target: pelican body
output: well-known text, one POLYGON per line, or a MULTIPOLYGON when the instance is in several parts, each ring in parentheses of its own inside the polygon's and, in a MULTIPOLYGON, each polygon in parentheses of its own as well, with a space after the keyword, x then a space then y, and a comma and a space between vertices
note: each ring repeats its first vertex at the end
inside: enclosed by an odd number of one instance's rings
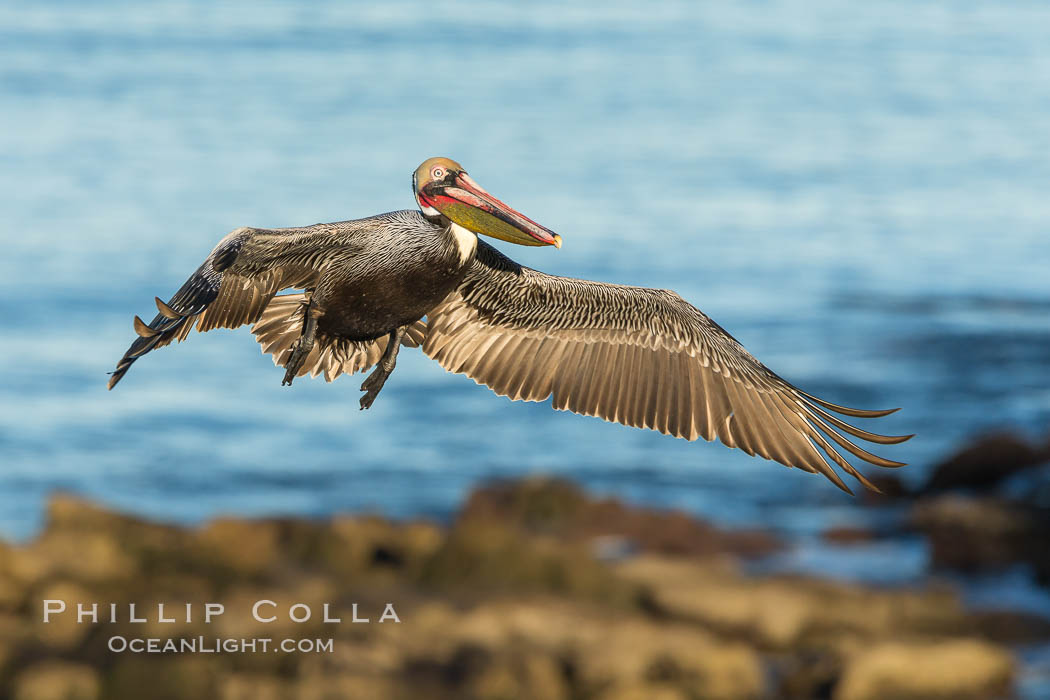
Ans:
POLYGON ((895 444, 912 437, 879 435, 857 428, 833 414, 872 419, 892 413, 842 407, 802 392, 764 366, 723 329, 674 292, 558 277, 520 266, 477 237, 479 233, 521 245, 561 245, 561 237, 485 192, 455 161, 431 157, 412 174, 418 211, 398 211, 357 220, 284 229, 238 228, 221 240, 204 262, 167 303, 156 297, 158 313, 148 325, 136 315, 133 325, 138 336, 110 376, 111 390, 139 357, 174 340, 183 341, 194 326, 201 332, 250 324, 264 352, 285 368, 284 385, 307 373, 331 381, 339 376, 375 368, 361 386, 360 408, 369 408, 393 371, 400 346, 419 347, 449 371, 465 374, 512 400, 541 401, 551 397, 554 407, 688 439, 720 439, 725 445, 827 477, 841 489, 851 492, 826 458, 872 490, 878 489, 848 462, 835 446, 866 462, 888 468, 904 465, 870 453, 842 434, 880 444, 895 444), (304 291, 280 295, 285 288, 304 291))

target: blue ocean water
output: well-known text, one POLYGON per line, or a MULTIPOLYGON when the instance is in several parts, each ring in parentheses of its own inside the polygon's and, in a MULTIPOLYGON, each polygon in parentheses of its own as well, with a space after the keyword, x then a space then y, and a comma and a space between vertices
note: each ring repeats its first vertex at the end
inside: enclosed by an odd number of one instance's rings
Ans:
MULTIPOLYGON (((467 2, 315 3, 22 3, 0 5, 0 310, 5 356, 0 373, 0 536, 27 537, 38 529, 47 492, 65 488, 152 517, 193 523, 218 514, 309 514, 373 509, 397 516, 447 516, 479 479, 541 471, 568 476, 606 493, 693 512, 728 526, 770 526, 805 543, 827 525, 858 525, 877 517, 817 477, 709 444, 687 442, 500 398, 413 352, 402 353, 396 373, 371 411, 358 412, 356 378, 280 385, 282 375, 244 329, 198 335, 139 361, 115 392, 105 392, 106 375, 133 338, 131 315, 152 315, 153 295, 170 296, 224 234, 239 225, 277 227, 347 219, 413 206, 409 175, 427 156, 446 155, 459 160, 486 189, 564 236, 563 250, 499 246, 519 262, 553 273, 675 289, 710 315, 774 370, 805 389, 840 404, 904 409, 870 428, 919 436, 886 454, 910 463, 899 475, 921 483, 931 464, 971 436, 1002 426, 1039 436, 1050 424, 1050 159, 1050 42, 1050 5, 1043 2, 774 2, 533 4, 496 7, 467 2)), ((905 542, 903 554, 874 553, 881 575, 921 573, 921 552, 905 542)), ((831 568, 839 558, 803 549, 801 557, 831 568)))

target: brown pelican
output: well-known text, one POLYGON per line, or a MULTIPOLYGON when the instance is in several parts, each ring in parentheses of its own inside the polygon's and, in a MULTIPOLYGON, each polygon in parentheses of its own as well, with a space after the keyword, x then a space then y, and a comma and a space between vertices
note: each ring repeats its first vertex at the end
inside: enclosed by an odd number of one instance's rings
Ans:
POLYGON ((832 414, 873 419, 897 410, 861 410, 836 405, 801 391, 768 369, 716 323, 674 292, 552 276, 517 264, 477 238, 478 233, 526 246, 561 245, 561 237, 488 194, 453 160, 433 157, 419 165, 412 178, 419 211, 398 211, 358 220, 283 229, 238 228, 221 240, 200 267, 167 303, 156 297, 157 316, 148 324, 135 316, 137 337, 108 380, 111 390, 136 359, 154 349, 185 338, 195 325, 200 332, 249 324, 262 347, 285 370, 283 385, 307 373, 327 379, 376 367, 362 385, 361 409, 370 407, 393 370, 400 345, 419 348, 449 371, 465 374, 511 400, 542 401, 552 396, 552 407, 692 440, 699 437, 827 477, 844 491, 851 492, 820 452, 866 487, 877 490, 834 446, 876 466, 897 467, 904 464, 873 455, 845 435, 880 444, 897 444, 912 436, 885 436, 859 429, 832 414), (276 296, 289 287, 304 292, 276 296))

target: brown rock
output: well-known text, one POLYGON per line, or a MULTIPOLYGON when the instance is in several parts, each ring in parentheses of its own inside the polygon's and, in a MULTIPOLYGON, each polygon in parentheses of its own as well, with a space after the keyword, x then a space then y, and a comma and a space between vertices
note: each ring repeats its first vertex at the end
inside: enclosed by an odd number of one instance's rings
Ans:
POLYGON ((1038 447, 1032 445, 1019 436, 1009 433, 998 433, 985 436, 935 466, 930 478, 922 490, 926 494, 956 488, 987 489, 1008 476, 1028 468, 1050 460, 1050 450, 1042 446, 1038 447))
POLYGON ((633 684, 616 686, 598 695, 598 700, 691 700, 693 696, 678 688, 663 684, 641 682, 633 684))
POLYGON ((442 622, 446 615, 434 609, 428 616, 434 618, 423 626, 415 622, 402 647, 413 660, 402 673, 417 678, 427 678, 441 687, 471 689, 452 697, 630 697, 644 689, 660 689, 669 697, 744 698, 762 696, 765 680, 761 660, 755 651, 740 642, 719 639, 694 626, 677 623, 657 622, 635 613, 610 614, 608 610, 546 599, 485 603, 442 622), (440 651, 452 643, 453 652, 440 651))
POLYGON ((46 586, 33 596, 29 627, 40 642, 56 650, 66 651, 77 648, 91 630, 92 625, 77 622, 77 603, 89 604, 97 600, 96 596, 79 584, 67 581, 57 581, 46 586), (60 600, 66 602, 66 611, 49 616, 49 622, 43 623, 43 608, 45 600, 60 600))
POLYGON ((887 698, 975 700, 1009 696, 1014 670, 1011 656, 998 646, 975 640, 946 641, 886 642, 862 651, 849 660, 834 695, 836 700, 882 700, 887 698))
POLYGON ((523 651, 519 653, 504 653, 486 665, 469 685, 467 696, 481 700, 501 700, 507 698, 542 698, 546 700, 561 700, 571 697, 569 686, 560 667, 554 658, 547 654, 533 651, 523 651))
POLYGON ((51 573, 52 564, 50 558, 39 549, 29 546, 17 548, 12 548, 5 558, 5 573, 18 584, 26 584, 41 580, 51 573))
POLYGON ((0 573, 0 611, 11 611, 20 608, 25 596, 25 588, 24 584, 13 576, 9 574, 0 573))
POLYGON ((563 479, 535 477, 519 481, 499 482, 474 490, 461 511, 457 525, 470 524, 498 523, 532 535, 545 535, 585 542, 604 537, 615 536, 630 542, 640 551, 689 556, 708 556, 729 552, 744 556, 762 556, 778 549, 782 545, 768 533, 753 531, 727 532, 679 511, 666 511, 630 506, 614 499, 595 500, 589 497, 576 485, 563 479))
POLYGON ((401 541, 408 560, 413 563, 422 561, 433 555, 441 546, 445 538, 445 534, 436 524, 418 521, 409 523, 401 527, 401 541))
POLYGON ((151 700, 195 700, 215 697, 219 694, 220 682, 219 660, 213 655, 188 655, 179 657, 153 658, 158 655, 134 654, 122 654, 104 681, 103 696, 108 700, 136 700, 147 697, 151 700))
MULTIPOLYGON (((864 666, 867 650, 928 649, 936 664, 967 663, 945 651, 946 636, 977 635, 1023 641, 1042 638, 1046 628, 1011 616, 966 615, 953 594, 939 591, 886 591, 798 576, 749 577, 740 573, 728 535, 686 516, 591 499, 573 486, 540 482, 508 487, 493 500, 478 499, 449 533, 427 523, 397 524, 375 517, 334 518, 329 522, 289 519, 216 521, 198 530, 142 523, 69 498, 54 501, 47 532, 27 547, 0 547, 0 660, 7 697, 17 688, 86 688, 109 700, 152 698, 449 698, 748 698, 774 691, 778 697, 827 697, 831 692, 856 693, 900 681, 882 665, 864 666), (134 633, 140 636, 298 637, 335 639, 332 653, 155 655, 106 652, 105 636, 134 633), (158 623, 98 626, 76 624, 75 603, 119 601, 123 619, 129 601, 156 616, 156 602, 210 601, 226 602, 227 612, 210 626, 158 623), (404 624, 349 625, 349 603, 358 602, 375 618, 386 600, 395 602, 404 624), (621 542, 675 556, 647 554, 609 565, 591 556, 596 540, 617 551, 621 542), (266 625, 251 620, 251 604, 263 597, 276 601, 281 621, 266 625), (65 599, 71 610, 46 627, 37 621, 43 598, 65 599), (295 601, 310 604, 315 618, 306 624, 291 623, 286 609, 295 601), (33 679, 60 675, 35 672, 62 657, 68 684, 33 679), (100 561, 68 566, 63 560, 73 552, 97 554, 100 561), (318 620, 325 601, 345 624, 325 625, 318 620), (82 664, 97 665, 93 683, 85 680, 82 664)), ((1015 512, 991 509, 974 525, 1016 540, 1015 512)), ((990 670, 973 687, 996 685, 990 670)))
POLYGON ((137 574, 137 562, 130 556, 114 533, 92 531, 61 532, 47 532, 27 549, 44 561, 43 570, 48 576, 67 576, 86 581, 110 581, 127 579, 137 574))
POLYGON ((858 494, 859 501, 866 505, 884 505, 891 501, 899 500, 910 495, 909 489, 899 477, 891 473, 870 474, 869 479, 879 491, 864 490, 858 494))
POLYGON ((875 637, 898 634, 903 631, 957 633, 968 629, 969 619, 954 594, 940 591, 882 591, 860 586, 790 575, 751 578, 740 575, 732 566, 703 564, 650 557, 645 557, 618 565, 617 571, 630 581, 644 585, 648 589, 655 607, 672 618, 696 622, 727 635, 748 639, 762 648, 792 650, 798 646, 833 642, 840 644, 850 636, 875 637))
POLYGON ((52 514, 47 529, 33 541, 22 547, 5 546, 0 552, 0 572, 16 582, 29 583, 49 577, 64 576, 88 580, 109 580, 126 578, 136 573, 135 561, 128 553, 118 530, 101 529, 100 524, 117 522, 120 518, 106 519, 99 508, 71 499, 56 497, 49 505, 49 512, 58 510, 57 522, 52 514), (81 507, 90 515, 91 527, 66 526, 76 518, 71 514, 81 507))
POLYGON ((171 551, 189 537, 189 533, 183 528, 171 525, 164 525, 120 513, 74 495, 58 493, 53 495, 48 503, 44 534, 51 533, 97 532, 109 534, 119 541, 127 551, 154 550, 171 551))
POLYGON ((1046 546, 1050 533, 1050 513, 1040 509, 998 499, 968 497, 950 494, 919 502, 912 513, 913 524, 928 536, 931 550, 931 561, 934 567, 972 571, 995 570, 1020 562, 1029 562, 1045 579, 1050 578, 1050 549, 1046 546))
POLYGON ((842 673, 842 654, 839 649, 801 649, 780 660, 775 673, 777 680, 775 697, 784 700, 810 700, 830 697, 832 690, 842 673))
POLYGON ((341 617, 349 624, 349 616, 334 602, 338 598, 335 584, 326 577, 315 576, 302 578, 277 587, 267 588, 255 586, 234 587, 221 601, 225 608, 224 614, 213 621, 211 625, 212 631, 224 637, 234 638, 271 637, 275 639, 294 638, 311 635, 330 637, 336 629, 336 623, 324 623, 324 605, 328 602, 331 619, 341 617), (259 617, 265 620, 277 618, 268 622, 259 622, 252 616, 253 608, 258 601, 272 601, 274 605, 265 604, 258 609, 259 617), (292 606, 303 604, 309 608, 297 608, 293 614, 304 622, 295 622, 292 618, 292 606))
POLYGON ((109 511, 98 505, 72 496, 57 493, 49 502, 45 529, 37 539, 26 546, 15 549, 15 556, 10 562, 10 573, 22 581, 33 581, 57 575, 99 582, 137 581, 145 568, 155 574, 158 567, 175 573, 184 569, 184 547, 190 536, 186 529, 149 522, 109 511))
POLYGON ((822 536, 825 541, 836 544, 846 545, 866 543, 876 539, 876 534, 869 529, 857 527, 841 526, 830 528, 824 532, 822 536))
POLYGON ((584 686, 602 692, 636 687, 639 683, 654 683, 677 690, 687 697, 739 699, 761 697, 764 689, 764 671, 759 657, 752 649, 740 643, 714 639, 700 630, 678 625, 656 625, 629 621, 603 627, 601 639, 581 647, 577 654, 577 671, 584 686))
POLYGON ((501 592, 548 592, 624 605, 634 605, 638 595, 634 587, 626 585, 605 566, 591 558, 582 546, 568 545, 549 538, 533 538, 499 525, 472 520, 458 524, 440 548, 424 565, 419 580, 426 586, 444 590, 501 592))
POLYGON ((286 681, 269 675, 236 673, 237 674, 227 674, 221 681, 218 698, 222 700, 285 700, 291 696, 291 692, 286 681))
POLYGON ((89 666, 82 664, 53 661, 46 661, 31 666, 20 672, 13 682, 13 700, 95 700, 101 697, 101 685, 97 672, 89 666))
POLYGON ((45 529, 51 531, 85 530, 98 531, 116 531, 137 523, 137 519, 119 513, 94 502, 73 494, 59 492, 52 494, 48 502, 45 529))
POLYGON ((231 568, 233 577, 254 577, 278 565, 282 556, 278 522, 263 520, 244 520, 228 518, 219 518, 208 523, 197 532, 197 540, 204 556, 215 559, 220 566, 231 568))
POLYGON ((1031 644, 1046 643, 1050 638, 1050 619, 1034 614, 1010 610, 978 610, 971 613, 974 632, 985 639, 1002 644, 1031 644))
POLYGON ((289 697, 299 700, 377 700, 419 697, 399 691, 397 684, 390 679, 379 677, 364 677, 341 674, 328 674, 302 678, 295 684, 294 691, 289 697))
MULTIPOLYGON (((21 652, 22 646, 13 639, 7 638, 7 634, 0 636, 0 669, 5 669, 9 672, 0 672, 0 688, 5 688, 10 684, 9 671, 18 666, 13 660, 18 658, 21 652)), ((0 624, 7 621, 0 620, 0 624)))
POLYGON ((415 577, 424 564, 443 544, 444 534, 436 525, 424 522, 398 524, 373 516, 360 517, 338 516, 331 521, 330 529, 332 535, 325 543, 323 556, 326 567, 345 576, 358 576, 366 573, 371 576, 388 577, 415 577))

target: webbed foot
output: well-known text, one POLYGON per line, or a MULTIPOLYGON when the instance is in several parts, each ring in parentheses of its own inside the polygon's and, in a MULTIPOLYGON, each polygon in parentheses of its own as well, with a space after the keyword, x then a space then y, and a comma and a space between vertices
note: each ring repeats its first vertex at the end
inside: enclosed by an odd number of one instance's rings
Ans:
POLYGON ((291 354, 285 364, 286 372, 282 381, 282 386, 290 386, 304 363, 307 356, 312 348, 313 343, 305 343, 301 337, 293 346, 291 354))
POLYGON ((380 392, 393 369, 392 365, 390 370, 385 369, 381 363, 366 379, 361 386, 361 390, 366 392, 360 399, 360 410, 369 409, 380 392))
POLYGON ((390 332, 387 347, 382 357, 374 370, 361 385, 361 390, 367 393, 360 398, 360 409, 364 410, 370 408, 383 387, 386 381, 395 368, 397 355, 400 347, 401 341, 407 330, 408 326, 402 326, 390 332))
POLYGON ((313 348, 316 339, 317 319, 319 312, 311 298, 304 312, 304 321, 302 334, 294 343, 291 354, 285 364, 286 372, 281 386, 290 386, 304 364, 307 357, 313 348))

